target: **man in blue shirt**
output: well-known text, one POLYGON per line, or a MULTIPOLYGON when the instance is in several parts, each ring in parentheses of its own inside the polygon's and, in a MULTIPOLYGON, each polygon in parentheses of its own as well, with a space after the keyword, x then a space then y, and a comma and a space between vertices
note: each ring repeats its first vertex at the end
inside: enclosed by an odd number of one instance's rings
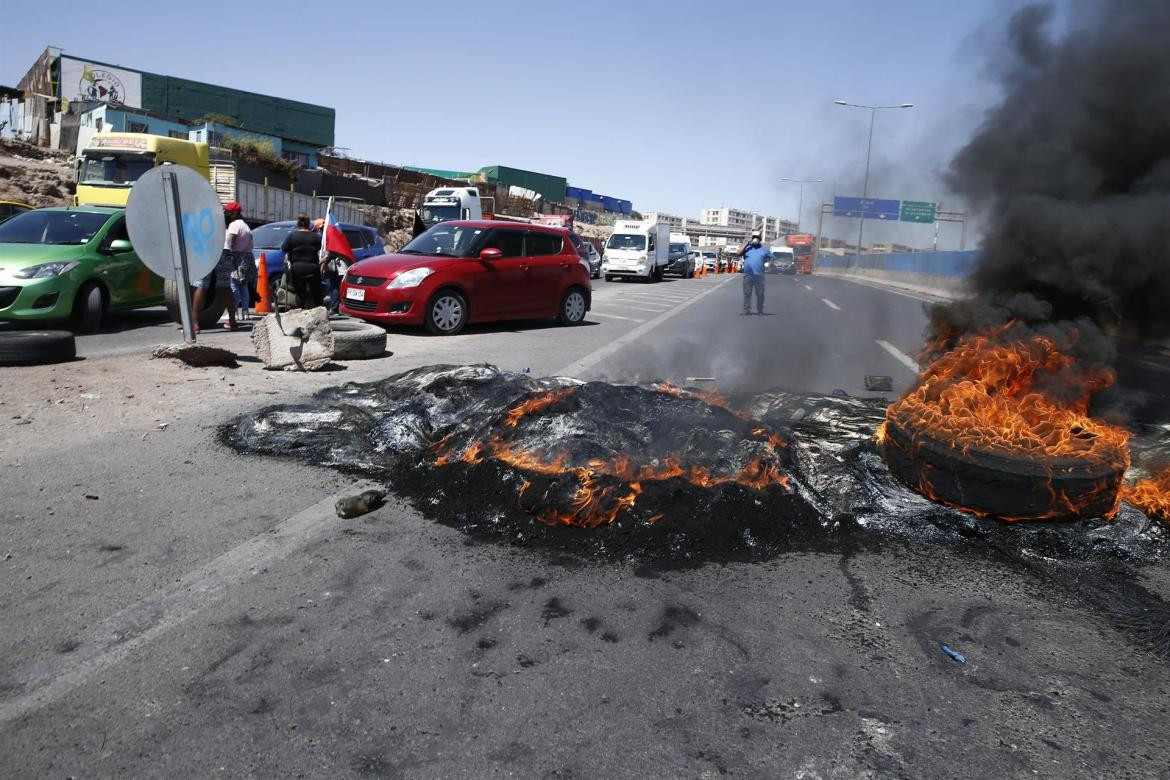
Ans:
POLYGON ((750 241, 742 247, 739 253, 743 259, 743 308, 742 315, 751 315, 750 305, 753 288, 756 295, 756 303, 757 313, 762 315, 764 311, 765 281, 764 272, 765 262, 772 259, 772 254, 767 246, 762 245, 760 232, 753 232, 750 241))

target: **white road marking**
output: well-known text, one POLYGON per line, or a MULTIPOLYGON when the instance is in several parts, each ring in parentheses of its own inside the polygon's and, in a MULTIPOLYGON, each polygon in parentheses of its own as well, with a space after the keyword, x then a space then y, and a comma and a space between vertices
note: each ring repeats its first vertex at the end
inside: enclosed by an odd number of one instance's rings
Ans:
MULTIPOLYGON (((334 504, 341 495, 334 495, 281 522, 268 531, 252 538, 183 576, 169 586, 117 612, 84 636, 78 649, 68 654, 46 654, 8 678, 17 681, 26 693, 0 702, 0 724, 6 724, 54 702, 165 633, 190 619, 234 588, 253 579, 271 565, 302 549, 312 536, 338 525, 334 504)), ((348 488, 348 495, 374 486, 367 484, 348 488)), ((393 507, 381 511, 396 511, 393 507)))
POLYGON ((826 298, 820 299, 829 307, 834 310, 840 311, 840 307, 830 300, 826 298))
POLYGON ((804 288, 809 291, 812 291, 813 288, 809 285, 807 284, 803 284, 804 288))
POLYGON ((597 312, 595 308, 592 308, 586 316, 598 316, 596 317, 615 319, 636 322, 640 323, 645 321, 644 319, 640 319, 613 314, 597 312))
POLYGON ((578 377, 587 370, 632 342, 639 340, 642 336, 667 320, 675 316, 703 298, 717 290, 727 282, 731 280, 730 276, 677 306, 634 328, 621 337, 554 372, 555 375, 572 376, 578 377))
POLYGON ((617 298, 624 297, 633 297, 650 299, 664 301, 678 302, 689 299, 693 295, 661 294, 638 292, 620 292, 607 297, 613 297, 617 298))
POLYGON ((628 308, 637 308, 658 311, 665 311, 677 304, 667 304, 658 302, 635 300, 605 299, 596 302, 597 305, 602 305, 613 306, 625 309, 628 308))
POLYGON ((919 372, 919 367, 916 361, 893 345, 886 341, 880 339, 875 342, 882 348, 913 372, 916 376, 919 372))
POLYGON ((907 289, 898 288, 888 285, 875 283, 869 280, 840 276, 827 277, 828 278, 835 278, 855 284, 928 303, 941 302, 945 303, 955 299, 926 293, 921 293, 907 289))

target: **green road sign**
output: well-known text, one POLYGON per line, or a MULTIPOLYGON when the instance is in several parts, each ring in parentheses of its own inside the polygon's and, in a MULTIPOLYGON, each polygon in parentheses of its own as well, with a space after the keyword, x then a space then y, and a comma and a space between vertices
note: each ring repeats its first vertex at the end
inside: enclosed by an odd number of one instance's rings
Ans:
POLYGON ((907 201, 902 201, 900 213, 900 221, 906 222, 923 223, 933 223, 936 218, 936 204, 929 202, 907 201))

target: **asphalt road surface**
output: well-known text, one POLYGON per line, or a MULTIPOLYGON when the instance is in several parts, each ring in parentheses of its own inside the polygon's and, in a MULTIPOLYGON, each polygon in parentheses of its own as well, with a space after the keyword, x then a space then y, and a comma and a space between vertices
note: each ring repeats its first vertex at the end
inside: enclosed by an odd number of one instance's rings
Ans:
MULTIPOLYGON (((252 361, 237 369, 188 369, 143 358, 150 345, 174 338, 173 326, 147 313, 79 343, 84 360, 58 367, 0 370, 0 467, 6 507, 0 554, 0 777, 584 777, 737 775, 751 777, 1165 777, 1170 758, 1164 735, 1170 691, 1164 662, 1140 650, 1095 614, 985 551, 926 543, 893 550, 790 554, 762 563, 663 571, 623 564, 571 565, 534 550, 477 544, 398 500, 365 517, 339 521, 332 504, 363 486, 334 471, 281 459, 238 456, 219 444, 218 427, 234 416, 344 381, 372 380, 424 364, 490 362, 507 369, 620 381, 712 377, 718 391, 733 394, 771 388, 864 394, 864 374, 888 374, 897 392, 914 378, 912 354, 926 324, 920 299, 820 277, 769 277, 765 316, 742 317, 738 275, 656 284, 598 283, 588 325, 571 329, 534 321, 477 326, 453 339, 392 330, 387 356, 312 375, 265 373, 252 361), (961 665, 939 651, 944 642, 966 653, 961 665)), ((215 333, 205 340, 247 351, 247 333, 215 333)), ((1152 569, 1146 587, 1169 593, 1165 569, 1152 569)))

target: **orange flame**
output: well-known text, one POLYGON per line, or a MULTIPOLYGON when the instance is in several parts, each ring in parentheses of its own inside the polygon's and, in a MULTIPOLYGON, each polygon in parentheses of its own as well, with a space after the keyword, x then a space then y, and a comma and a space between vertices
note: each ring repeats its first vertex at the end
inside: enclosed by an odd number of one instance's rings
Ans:
POLYGON ((1038 335, 1008 344, 996 343, 994 335, 969 337, 930 365, 908 393, 888 408, 886 420, 896 420, 910 429, 934 433, 966 452, 972 449, 1016 454, 1025 453, 1040 459, 1074 456, 1128 465, 1127 444, 1130 434, 1121 428, 1087 416, 1090 395, 1113 384, 1111 372, 1090 373, 1077 367, 1074 358, 1059 351, 1051 340, 1038 335), (1066 386, 1044 391, 1040 382, 1063 376, 1066 386), (1054 394, 1069 394, 1065 399, 1055 400, 1054 394))
POLYGON ((540 412, 560 401, 574 392, 573 388, 563 388, 551 391, 527 400, 508 411, 505 416, 504 424, 509 427, 516 427, 521 419, 528 415, 540 412))
MULTIPOLYGON (((790 493, 794 489, 791 477, 766 458, 767 452, 756 456, 738 472, 715 475, 708 468, 700 466, 683 467, 681 455, 673 454, 648 464, 635 464, 629 456, 618 455, 606 460, 595 459, 583 467, 567 467, 568 453, 537 452, 523 449, 498 434, 485 442, 473 441, 456 459, 452 450, 434 456, 434 466, 446 465, 454 459, 468 463, 477 463, 490 458, 520 470, 547 476, 559 476, 569 471, 575 476, 578 486, 572 499, 570 512, 550 508, 537 510, 524 507, 523 496, 531 486, 529 479, 524 481, 520 490, 520 505, 546 523, 592 528, 613 523, 620 512, 634 508, 644 482, 659 482, 677 478, 703 488, 733 483, 759 491, 776 486, 790 493), (598 484, 603 477, 624 483, 624 492, 619 486, 598 484)), ((544 393, 527 400, 504 413, 504 427, 515 428, 527 416, 542 413, 574 391, 571 387, 544 393)), ((770 449, 789 446, 779 434, 758 426, 751 431, 753 436, 763 438, 770 449)), ((657 389, 681 397, 692 394, 665 383, 657 389)), ((428 450, 433 456, 448 445, 449 434, 428 450)), ((653 523, 663 519, 660 513, 647 521, 653 523)), ((704 394, 716 399, 727 409, 726 402, 712 394, 704 394)))
POLYGON ((1124 485, 1121 491, 1123 500, 1149 515, 1156 517, 1166 522, 1170 522, 1170 466, 1165 466, 1156 472, 1152 477, 1141 480, 1131 485, 1124 485))

